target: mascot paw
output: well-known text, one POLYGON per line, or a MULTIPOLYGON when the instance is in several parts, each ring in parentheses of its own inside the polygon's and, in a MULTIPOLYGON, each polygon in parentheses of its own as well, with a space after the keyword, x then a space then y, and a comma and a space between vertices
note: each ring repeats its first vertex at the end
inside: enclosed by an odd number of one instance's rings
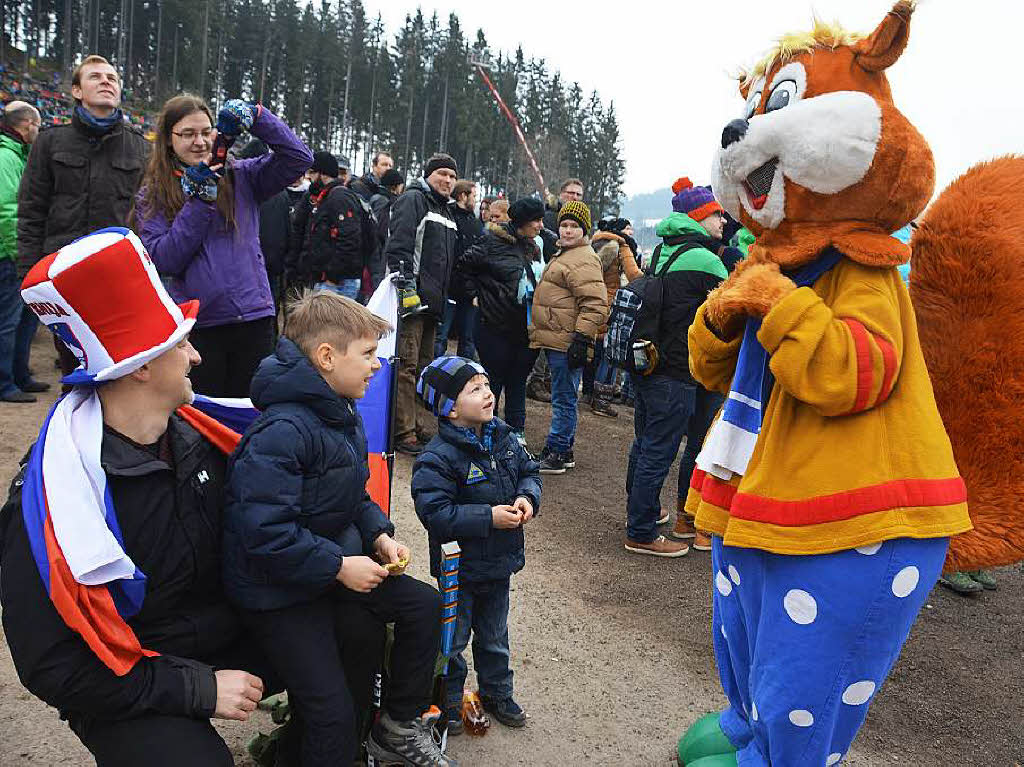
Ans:
POLYGON ((781 273, 777 264, 765 262, 752 265, 740 272, 736 272, 721 286, 709 295, 707 314, 710 320, 720 330, 726 330, 728 325, 735 323, 735 318, 748 316, 763 317, 780 301, 797 287, 792 281, 781 273))

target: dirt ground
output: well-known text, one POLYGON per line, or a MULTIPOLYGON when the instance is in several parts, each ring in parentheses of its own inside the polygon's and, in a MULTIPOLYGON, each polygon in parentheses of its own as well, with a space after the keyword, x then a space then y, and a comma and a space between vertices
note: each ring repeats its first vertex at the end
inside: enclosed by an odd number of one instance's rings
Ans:
MULTIPOLYGON (((632 412, 622 407, 616 420, 597 418, 584 409, 576 446, 577 468, 563 476, 546 478, 541 516, 527 529, 527 567, 513 582, 510 634, 517 697, 531 715, 527 729, 513 732, 495 724, 484 738, 456 738, 451 750, 463 766, 673 765, 675 740, 695 718, 723 705, 710 642, 711 579, 709 555, 695 552, 676 561, 642 558, 623 551, 625 459, 632 436, 632 412)), ((999 570, 1000 591, 965 600, 937 587, 920 617, 892 675, 876 697, 866 722, 845 764, 867 767, 897 764, 1008 767, 1024 762, 1024 633, 1024 577, 1016 568, 999 570)), ((90 756, 51 709, 31 696, 20 684, 0 634, 0 765, 91 765, 90 756)), ((0 481, 5 489, 20 458, 33 439, 51 399, 32 406, 0 403, 0 481)), ((414 548, 414 574, 427 580, 426 537, 413 512, 408 488, 411 460, 399 457, 395 479, 397 536, 414 548)), ((249 724, 220 726, 241 765, 248 765, 243 746, 258 727, 269 728, 269 719, 261 713, 249 724)), ((527 432, 531 445, 540 446, 549 421, 547 409, 530 402, 527 432)), ((33 357, 41 376, 54 381, 48 339, 40 332, 33 357)), ((663 494, 665 509, 674 507, 674 477, 663 494)))

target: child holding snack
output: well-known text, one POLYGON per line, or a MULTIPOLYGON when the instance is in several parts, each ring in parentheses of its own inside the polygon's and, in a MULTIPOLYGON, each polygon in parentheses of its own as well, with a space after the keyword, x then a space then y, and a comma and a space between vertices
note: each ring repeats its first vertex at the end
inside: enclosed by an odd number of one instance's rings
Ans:
POLYGON ((541 485, 538 463, 525 451, 509 426, 494 416, 495 399, 484 368, 472 360, 451 356, 438 357, 423 370, 416 390, 424 405, 439 418, 438 433, 418 457, 413 467, 412 490, 416 511, 429 534, 432 576, 440 577, 441 544, 456 539, 461 547, 459 603, 452 652, 449 660, 447 713, 449 734, 461 733, 460 703, 468 668, 461 655, 473 634, 473 656, 484 709, 508 727, 524 727, 527 715, 513 697, 513 673, 509 665, 508 613, 511 576, 523 568, 525 561, 523 527, 533 519, 539 508, 541 485))
POLYGON ((354 710, 338 639, 341 629, 366 612, 382 623, 395 622, 395 638, 390 657, 390 682, 384 710, 367 743, 368 750, 383 761, 434 767, 453 767, 431 738, 431 728, 440 713, 429 704, 434 670, 440 644, 440 598, 431 586, 401 574, 410 550, 393 539, 394 527, 364 489, 369 475, 365 432, 353 401, 364 396, 372 375, 380 368, 376 346, 390 326, 356 302, 329 291, 308 291, 289 305, 286 330, 274 353, 262 361, 252 383, 252 401, 261 412, 235 451, 229 471, 224 537, 224 577, 227 596, 243 610, 244 619, 286 686, 301 733, 301 762, 304 767, 351 764, 356 755, 358 712, 354 710))

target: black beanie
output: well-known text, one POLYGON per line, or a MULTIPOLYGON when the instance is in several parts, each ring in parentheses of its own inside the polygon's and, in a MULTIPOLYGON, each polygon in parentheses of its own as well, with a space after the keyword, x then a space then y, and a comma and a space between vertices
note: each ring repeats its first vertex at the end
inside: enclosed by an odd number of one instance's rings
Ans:
POLYGON ((541 201, 531 197, 525 197, 517 200, 510 205, 508 212, 511 222, 514 227, 520 227, 532 221, 542 220, 544 216, 544 206, 541 201))
POLYGON ((313 162, 310 170, 321 173, 332 178, 337 178, 339 174, 339 168, 338 161, 332 153, 324 151, 314 153, 313 158, 313 162))
POLYGON ((457 174, 458 172, 456 161, 449 155, 442 153, 436 153, 429 158, 424 167, 423 172, 423 178, 429 177, 432 173, 441 168, 446 168, 450 169, 457 174))
POLYGON ((405 183, 405 177, 398 171, 393 168, 391 168, 384 173, 380 180, 381 186, 390 187, 405 183))

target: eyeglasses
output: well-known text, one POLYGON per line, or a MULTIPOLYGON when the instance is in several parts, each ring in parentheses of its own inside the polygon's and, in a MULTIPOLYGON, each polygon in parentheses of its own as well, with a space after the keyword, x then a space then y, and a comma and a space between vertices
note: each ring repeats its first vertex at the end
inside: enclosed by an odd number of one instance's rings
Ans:
POLYGON ((215 128, 211 127, 198 131, 192 129, 179 132, 171 131, 172 134, 179 137, 187 142, 191 142, 195 140, 197 136, 201 136, 204 139, 209 139, 215 132, 215 128))

